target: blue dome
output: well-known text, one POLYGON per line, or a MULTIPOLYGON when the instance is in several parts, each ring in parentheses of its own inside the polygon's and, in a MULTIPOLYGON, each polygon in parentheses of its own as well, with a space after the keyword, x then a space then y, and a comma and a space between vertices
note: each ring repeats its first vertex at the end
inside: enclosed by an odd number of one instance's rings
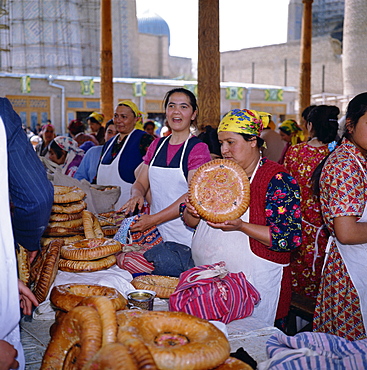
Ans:
POLYGON ((138 16, 138 29, 139 33, 144 33, 159 36, 168 36, 168 44, 170 44, 170 32, 169 27, 165 20, 161 17, 155 13, 149 10, 148 10, 141 14, 143 15, 138 16))

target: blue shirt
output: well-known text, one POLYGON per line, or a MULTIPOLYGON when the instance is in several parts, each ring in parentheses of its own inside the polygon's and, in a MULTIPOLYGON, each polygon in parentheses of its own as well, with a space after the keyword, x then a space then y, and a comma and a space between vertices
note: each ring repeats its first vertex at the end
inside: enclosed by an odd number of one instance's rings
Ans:
POLYGON ((22 128, 21 119, 13 109, 9 100, 5 98, 0 98, 0 114, 3 120, 7 137, 8 164, 9 184, 9 190, 13 231, 15 242, 20 244, 27 249, 31 251, 40 249, 40 239, 49 221, 54 196, 53 191, 53 186, 47 178, 46 170, 37 155, 28 139, 26 134, 22 128))
POLYGON ((88 182, 92 183, 97 173, 98 166, 102 151, 103 146, 101 145, 99 146, 94 146, 90 148, 85 154, 74 176, 78 180, 86 179, 88 182))

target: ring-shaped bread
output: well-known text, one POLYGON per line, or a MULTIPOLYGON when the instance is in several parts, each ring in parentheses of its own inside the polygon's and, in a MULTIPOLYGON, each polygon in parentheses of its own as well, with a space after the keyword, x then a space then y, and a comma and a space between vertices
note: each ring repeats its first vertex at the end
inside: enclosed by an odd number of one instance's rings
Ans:
POLYGON ((62 213, 52 213, 50 216, 49 221, 52 222, 58 222, 69 221, 78 219, 82 219, 82 214, 81 212, 79 213, 70 214, 62 213))
POLYGON ((79 213, 83 211, 83 210, 87 208, 87 205, 85 201, 81 200, 82 201, 77 202, 61 204, 56 204, 55 202, 52 206, 52 210, 51 208, 52 213, 71 214, 79 213))
POLYGON ((63 241, 59 239, 56 239, 50 243, 43 257, 42 266, 39 271, 38 278, 35 284, 33 292, 38 302, 41 303, 46 300, 49 291, 51 286, 55 279, 58 270, 58 266, 60 255, 60 250, 63 244, 63 241))
POLYGON ((16 252, 18 271, 19 279, 27 286, 29 285, 30 281, 30 262, 28 253, 27 249, 18 243, 18 249, 17 247, 16 252))
POLYGON ((49 228, 59 227, 64 228, 78 228, 83 225, 83 221, 84 220, 81 218, 76 219, 63 221, 50 221, 48 225, 49 228))
POLYGON ((127 301, 117 289, 96 284, 81 284, 74 283, 70 284, 64 284, 53 287, 50 296, 51 303, 56 307, 64 311, 69 311, 80 303, 84 298, 94 296, 100 296, 107 297, 112 302, 113 306, 116 311, 125 309, 127 305, 127 301))
POLYGON ((102 324, 98 313, 94 308, 83 306, 74 308, 64 316, 60 323, 56 328, 43 357, 41 368, 42 370, 51 369, 55 370, 72 369, 79 369, 89 362, 101 347, 102 343, 102 324))
POLYGON ((68 193, 76 189, 76 187, 74 186, 55 185, 54 185, 54 195, 63 195, 68 193))
POLYGON ((129 310, 120 312, 118 319, 119 326, 118 333, 118 340, 120 341, 120 332, 129 331, 143 341, 148 348, 158 368, 162 370, 169 370, 173 369, 177 370, 194 369, 211 369, 224 363, 229 356, 230 352, 230 345, 225 335, 215 326, 206 320, 201 319, 182 312, 143 311, 139 314, 131 315, 125 314, 129 310))
POLYGON ((50 236, 48 237, 55 236, 53 237, 64 236, 71 236, 79 234, 83 234, 83 232, 79 227, 75 228, 57 227, 51 227, 47 226, 44 232, 44 236, 50 236))
POLYGON ((90 239, 85 239, 71 243, 72 244, 64 245, 61 249, 61 257, 65 259, 80 261, 90 261, 100 259, 118 253, 122 248, 121 243, 117 240, 105 238, 94 238, 90 239))
POLYGON ((214 370, 253 370, 253 368, 249 365, 238 359, 233 357, 229 357, 223 364, 215 368, 214 370))
POLYGON ((73 243, 73 242, 82 240, 85 238, 81 235, 75 235, 71 236, 55 237, 45 237, 41 238, 41 246, 43 246, 47 245, 52 241, 56 239, 60 239, 63 240, 65 245, 68 244, 73 243))
POLYGON ((136 363, 130 355, 127 348, 123 344, 119 343, 111 343, 102 347, 86 365, 81 369, 84 370, 98 369, 119 370, 134 370, 143 369, 140 367, 138 367, 136 363))
POLYGON ((100 317, 102 326, 102 346, 111 343, 115 343, 117 339, 117 323, 115 311, 112 301, 108 297, 102 296, 91 296, 83 299, 77 306, 85 306, 92 307, 96 309, 100 317))
POLYGON ((171 294, 175 291, 179 281, 179 278, 167 276, 153 275, 141 275, 134 278, 130 283, 137 289, 150 290, 156 292, 157 298, 169 298, 171 294))
POLYGON ((70 190, 66 192, 61 194, 58 194, 60 186, 59 185, 55 191, 55 185, 54 187, 54 203, 61 204, 67 203, 76 202, 83 200, 85 198, 86 194, 83 190, 77 187, 66 187, 69 189, 62 189, 62 191, 66 190, 70 190))
POLYGON ((59 270, 70 272, 90 272, 97 271, 109 268, 116 264, 116 259, 115 255, 110 255, 110 256, 96 260, 90 261, 77 261, 60 258, 59 263, 59 270))
POLYGON ((189 188, 189 200, 199 215, 206 220, 218 223, 239 218, 248 208, 250 201, 250 185, 248 177, 244 169, 235 162, 227 159, 217 159, 206 163, 199 167, 192 177, 189 188))

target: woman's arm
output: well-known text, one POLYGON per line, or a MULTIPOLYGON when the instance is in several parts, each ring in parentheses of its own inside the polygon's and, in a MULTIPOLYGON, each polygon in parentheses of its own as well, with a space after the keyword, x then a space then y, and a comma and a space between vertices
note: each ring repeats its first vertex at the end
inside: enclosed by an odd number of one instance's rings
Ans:
POLYGON ((367 222, 357 222, 358 218, 355 216, 342 216, 340 217, 335 217, 333 221, 334 223, 334 229, 335 235, 340 242, 344 244, 351 244, 349 245, 358 244, 363 244, 367 243, 367 222))
MULTIPOLYGON (((159 212, 153 215, 142 215, 139 219, 135 224, 131 226, 130 230, 134 232, 147 230, 149 228, 171 220, 175 219, 179 217, 179 207, 180 203, 184 202, 186 197, 187 197, 187 193, 180 196, 177 200, 167 207, 159 212)), ((191 179, 193 175, 196 170, 190 170, 188 173, 188 182, 190 183, 191 179)))
POLYGON ((149 189, 149 180, 148 171, 149 167, 143 163, 138 166, 138 170, 136 173, 137 177, 136 180, 132 186, 130 193, 131 195, 130 199, 120 208, 119 212, 123 211, 126 214, 128 214, 135 211, 137 205, 140 211, 144 204, 144 200, 145 196, 149 189))

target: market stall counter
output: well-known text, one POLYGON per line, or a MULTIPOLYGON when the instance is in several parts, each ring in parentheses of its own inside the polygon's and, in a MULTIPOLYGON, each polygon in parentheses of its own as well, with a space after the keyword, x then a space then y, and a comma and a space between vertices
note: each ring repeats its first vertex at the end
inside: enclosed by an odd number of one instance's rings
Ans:
MULTIPOLYGON (((266 342, 270 336, 280 331, 276 327, 269 326, 250 316, 240 320, 236 320, 226 325, 224 331, 226 330, 232 353, 241 347, 258 363, 267 359, 266 350, 266 342)), ((22 318, 21 323, 21 337, 25 353, 26 363, 26 370, 40 370, 43 355, 50 340, 49 330, 54 321, 53 319, 40 320, 41 316, 34 320, 27 316, 22 318)), ((159 299, 156 298, 154 304, 154 310, 161 311, 168 311, 168 304, 167 300, 159 299)))

